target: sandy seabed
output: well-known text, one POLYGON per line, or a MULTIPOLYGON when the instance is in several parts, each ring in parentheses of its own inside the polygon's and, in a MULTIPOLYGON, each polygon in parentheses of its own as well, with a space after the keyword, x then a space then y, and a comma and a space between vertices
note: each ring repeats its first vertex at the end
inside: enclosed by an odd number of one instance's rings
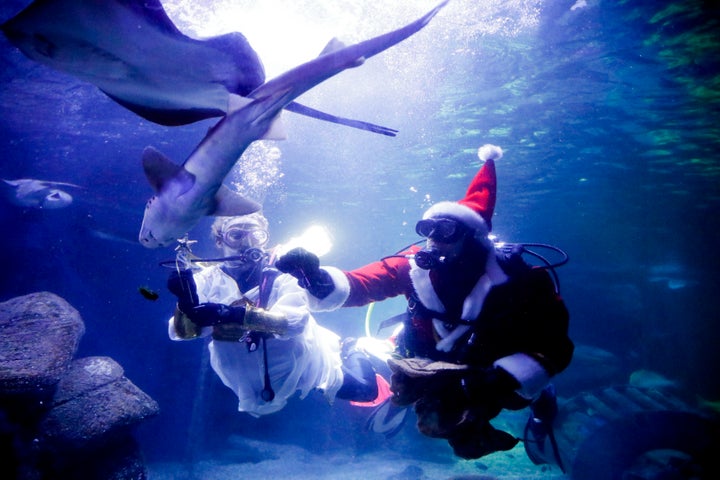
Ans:
POLYGON ((568 479, 557 467, 545 465, 535 465, 527 458, 522 444, 507 452, 499 452, 475 461, 467 461, 444 455, 434 455, 438 452, 429 452, 430 460, 410 458, 394 451, 379 451, 356 455, 336 452, 321 455, 315 454, 295 445, 281 445, 255 441, 244 441, 245 448, 249 447, 263 453, 267 460, 237 463, 232 461, 232 452, 218 452, 218 458, 204 458, 188 463, 152 463, 148 465, 149 480, 193 480, 282 479, 313 480, 322 479, 345 480, 433 480, 437 479, 472 480, 555 480, 568 479))

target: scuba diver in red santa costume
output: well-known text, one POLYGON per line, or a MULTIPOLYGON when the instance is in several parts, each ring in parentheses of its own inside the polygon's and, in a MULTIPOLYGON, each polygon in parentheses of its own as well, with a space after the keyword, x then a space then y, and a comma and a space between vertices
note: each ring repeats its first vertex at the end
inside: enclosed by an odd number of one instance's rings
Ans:
POLYGON ((426 239, 424 248, 413 246, 400 253, 351 271, 319 266, 319 258, 303 249, 292 250, 276 262, 276 267, 281 271, 292 274, 309 293, 311 309, 317 311, 364 305, 402 294, 408 299, 407 313, 397 340, 395 355, 388 362, 392 372, 392 401, 399 406, 414 405, 419 430, 427 436, 447 439, 457 456, 470 459, 513 448, 518 442, 517 438, 492 426, 489 422, 503 409, 522 409, 542 396, 552 377, 569 366, 574 347, 568 336, 568 312, 547 269, 526 264, 519 253, 498 249, 489 236, 496 197, 495 160, 503 156, 500 147, 486 144, 477 152, 484 164, 473 179, 464 198, 456 202, 439 202, 430 207, 416 226, 416 232, 426 239))

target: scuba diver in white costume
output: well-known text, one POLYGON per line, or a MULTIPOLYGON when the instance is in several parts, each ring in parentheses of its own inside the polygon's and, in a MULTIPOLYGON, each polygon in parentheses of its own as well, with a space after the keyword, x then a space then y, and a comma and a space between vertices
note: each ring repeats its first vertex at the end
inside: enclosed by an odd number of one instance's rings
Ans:
POLYGON ((260 213, 234 217, 218 217, 211 228, 211 235, 224 257, 203 262, 199 259, 178 262, 168 281, 168 288, 178 299, 177 307, 169 323, 169 337, 174 340, 188 340, 210 336, 209 349, 212 368, 227 387, 238 396, 238 410, 257 416, 273 413, 283 408, 291 396, 300 391, 302 399, 313 389, 321 390, 330 403, 336 398, 362 402, 372 401, 378 396, 378 390, 374 369, 365 354, 347 345, 344 350, 339 336, 317 323, 308 309, 306 292, 293 276, 281 273, 272 267, 272 255, 265 249, 269 239, 267 219, 260 213))

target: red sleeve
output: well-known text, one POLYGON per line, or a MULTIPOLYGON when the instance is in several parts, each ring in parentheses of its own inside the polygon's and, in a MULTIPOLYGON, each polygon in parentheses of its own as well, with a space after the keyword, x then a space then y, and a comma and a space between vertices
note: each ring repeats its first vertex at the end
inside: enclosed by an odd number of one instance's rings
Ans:
POLYGON ((412 285, 409 274, 410 268, 409 260, 404 256, 413 253, 420 248, 413 247, 408 250, 398 254, 345 273, 350 285, 350 294, 343 306, 345 307, 365 305, 374 301, 378 301, 401 295, 409 296, 412 291, 412 285))

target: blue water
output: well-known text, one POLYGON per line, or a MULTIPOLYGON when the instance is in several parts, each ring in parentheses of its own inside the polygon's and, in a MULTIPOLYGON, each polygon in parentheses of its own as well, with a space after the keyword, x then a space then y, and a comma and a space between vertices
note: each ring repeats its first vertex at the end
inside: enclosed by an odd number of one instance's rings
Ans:
MULTIPOLYGON (((572 261, 558 271, 571 318, 571 334, 576 343, 602 348, 617 356, 627 372, 648 368, 676 381, 686 392, 710 400, 720 400, 719 312, 720 270, 720 83, 718 11, 702 1, 586 2, 562 1, 493 2, 453 0, 427 28, 399 46, 323 84, 299 100, 315 108, 399 129, 397 138, 388 138, 285 113, 288 139, 256 149, 231 180, 243 183, 263 201, 274 241, 283 242, 314 222, 327 226, 334 236, 334 249, 322 261, 343 268, 357 267, 416 241, 413 224, 433 201, 460 199, 478 166, 477 147, 488 142, 502 146, 506 154, 498 163, 498 200, 493 230, 505 241, 552 243, 566 250, 572 261)), ((340 404, 329 408, 318 395, 292 402, 284 412, 257 421, 236 412, 234 398, 207 369, 201 341, 181 344, 168 341, 165 326, 175 301, 164 288, 167 273, 157 263, 173 257, 173 249, 146 250, 135 241, 150 190, 139 162, 143 147, 152 144, 180 163, 214 122, 172 128, 153 125, 112 102, 94 87, 30 61, 0 37, 0 177, 57 180, 84 186, 68 209, 48 211, 24 210, 3 204, 0 211, 0 300, 45 289, 63 297, 80 311, 87 327, 77 355, 107 355, 122 363, 126 376, 159 402, 163 413, 139 433, 150 458, 172 458, 222 442, 229 432, 299 445, 314 437, 308 448, 372 448, 376 441, 361 432, 363 416, 340 404), (161 292, 157 302, 146 301, 137 291, 143 285, 161 292)), ((333 24, 333 14, 341 15, 352 42, 398 26, 422 14, 433 2, 399 10, 393 2, 343 2, 354 8, 334 10, 308 0, 293 27, 333 24)), ((362 335, 365 310, 350 309, 321 316, 321 321, 343 335, 362 335)), ((207 20, 182 13, 213 14, 199 3, 166 2, 183 30, 207 20)), ((312 58, 323 46, 313 45, 286 58, 264 58, 271 75, 312 58)), ((199 255, 212 253, 205 221, 192 232, 199 255)), ((0 21, 10 18, 28 2, 4 1, 0 7, 0 21)), ((298 34, 283 29, 273 32, 276 43, 294 45, 298 34)), ((378 319, 398 312, 403 303, 379 307, 378 319)))

